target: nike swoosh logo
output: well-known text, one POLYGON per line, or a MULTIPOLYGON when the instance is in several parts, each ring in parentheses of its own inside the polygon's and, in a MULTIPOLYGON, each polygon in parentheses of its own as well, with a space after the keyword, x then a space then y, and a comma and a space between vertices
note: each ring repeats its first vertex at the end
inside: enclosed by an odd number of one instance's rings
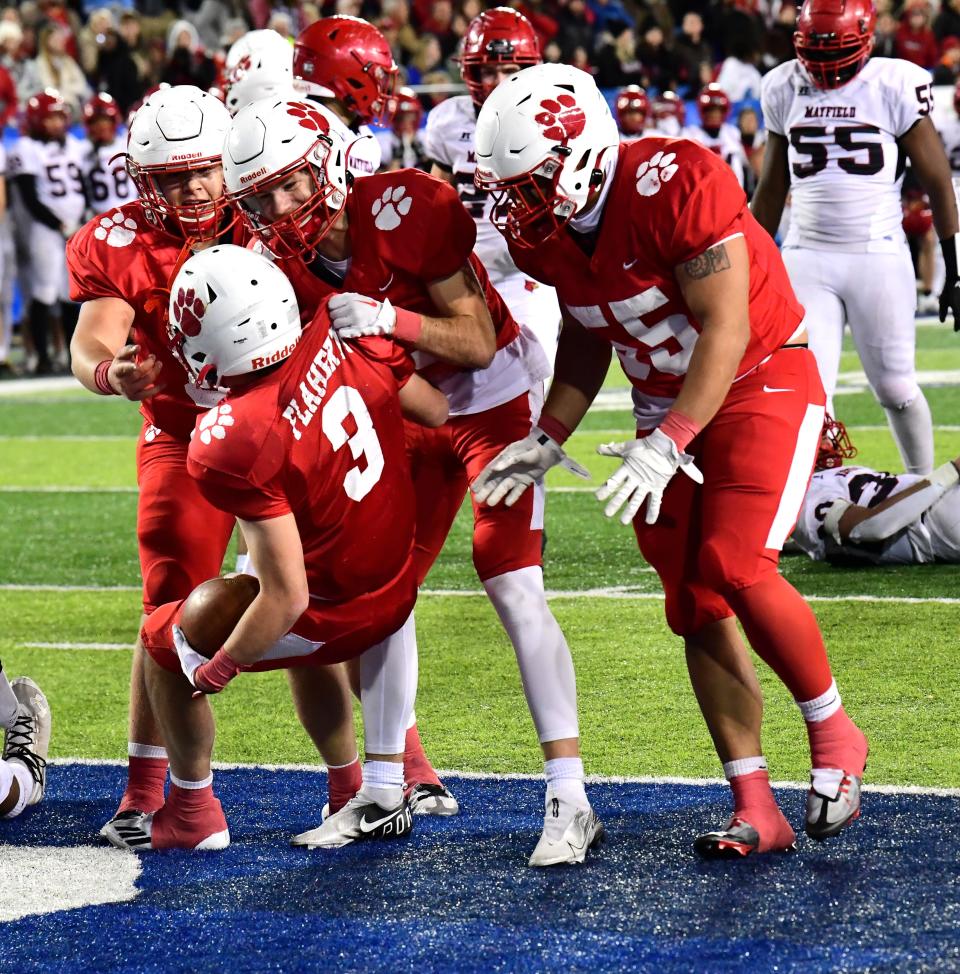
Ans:
POLYGON ((362 818, 359 824, 361 832, 365 835, 375 831, 396 818, 398 811, 394 810, 382 818, 371 822, 367 818, 362 818))
POLYGON ((628 262, 623 262, 623 270, 627 270, 633 266, 636 262, 637 263, 638 258, 628 262))
POLYGON ((382 293, 388 289, 392 283, 395 275, 391 273, 390 277, 386 284, 382 287, 378 288, 378 292, 382 293))
POLYGON ((776 393, 789 392, 793 392, 796 390, 789 388, 775 388, 764 385, 762 390, 766 393, 776 393))

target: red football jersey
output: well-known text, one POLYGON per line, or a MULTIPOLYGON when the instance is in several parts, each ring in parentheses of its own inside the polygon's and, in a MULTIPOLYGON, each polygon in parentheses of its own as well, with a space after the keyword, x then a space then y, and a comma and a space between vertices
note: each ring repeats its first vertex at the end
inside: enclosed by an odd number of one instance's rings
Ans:
POLYGON ((343 342, 330 330, 325 301, 291 356, 264 378, 230 392, 226 399, 198 420, 188 453, 187 466, 207 499, 220 509, 246 520, 263 520, 294 513, 301 536, 310 594, 325 603, 340 604, 382 587, 402 571, 409 558, 413 541, 415 507, 397 392, 413 372, 411 357, 391 341, 369 338, 357 343, 343 342))
POLYGON ((592 256, 588 256, 566 229, 533 250, 510 246, 517 267, 540 281, 555 286, 565 314, 612 344, 634 388, 638 422, 648 418, 654 426, 680 391, 701 326, 685 303, 674 272, 677 267, 737 233, 745 237, 750 257, 749 305, 751 336, 737 373, 741 376, 794 335, 805 313, 795 297, 776 244, 750 214, 744 193, 729 167, 714 153, 691 141, 650 137, 620 146, 616 167, 592 256))
POLYGON ((168 293, 183 246, 182 240, 156 227, 146 219, 139 201, 132 201, 115 210, 92 219, 67 243, 67 259, 70 281, 70 299, 80 302, 105 297, 122 299, 134 309, 133 340, 141 346, 141 355, 153 354, 164 363, 158 380, 166 387, 161 393, 142 402, 140 410, 149 423, 172 435, 185 440, 190 436, 198 415, 221 399, 221 394, 199 390, 170 351, 167 335, 168 293))
MULTIPOLYGON (((388 298, 394 306, 433 316, 440 314, 427 293, 428 284, 452 276, 469 261, 481 285, 497 335, 497 349, 504 347, 515 339, 520 331, 499 293, 494 289, 482 264, 472 253, 476 237, 476 225, 451 185, 418 170, 407 169, 368 176, 355 181, 347 204, 352 249, 349 270, 341 284, 332 277, 318 277, 301 258, 279 262, 281 267, 293 283, 302 314, 311 318, 322 298, 338 292, 355 292, 381 300, 388 298)), ((322 264, 315 260, 314 271, 322 264)))

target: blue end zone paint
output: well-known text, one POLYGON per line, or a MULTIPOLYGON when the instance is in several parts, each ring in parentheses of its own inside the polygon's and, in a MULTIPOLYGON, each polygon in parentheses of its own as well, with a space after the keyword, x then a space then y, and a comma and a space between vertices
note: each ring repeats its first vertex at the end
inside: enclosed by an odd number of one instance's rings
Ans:
MULTIPOLYGON (((799 853, 731 863, 701 863, 690 850, 693 835, 726 819, 728 794, 722 786, 611 784, 590 786, 592 801, 607 826, 610 840, 586 866, 533 872, 524 863, 539 834, 543 795, 537 781, 448 779, 465 811, 457 819, 416 820, 413 837, 395 844, 366 844, 313 854, 287 846, 289 835, 317 824, 325 795, 325 777, 305 772, 244 769, 217 773, 217 789, 231 825, 233 844, 224 853, 163 853, 144 856, 139 898, 130 903, 84 908, 0 925, 0 972, 153 971, 591 971, 719 972, 724 971, 960 971, 960 799, 944 797, 866 794, 864 818, 831 844, 819 845, 802 838, 799 853)), ((15 821, 0 823, 0 841, 28 845, 84 845, 112 811, 119 795, 121 768, 71 765, 52 767, 47 800, 15 821)), ((802 820, 803 793, 795 790, 779 795, 792 823, 802 820)))

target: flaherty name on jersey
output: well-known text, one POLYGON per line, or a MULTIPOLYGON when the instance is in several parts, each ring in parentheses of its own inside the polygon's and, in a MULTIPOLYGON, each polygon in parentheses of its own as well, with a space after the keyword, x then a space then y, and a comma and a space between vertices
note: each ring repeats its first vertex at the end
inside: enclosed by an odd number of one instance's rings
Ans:
POLYGON ((302 436, 302 430, 307 427, 320 408, 325 398, 330 377, 342 362, 347 350, 336 335, 331 331, 317 352, 299 386, 299 395, 295 395, 284 409, 282 415, 290 424, 294 438, 299 441, 302 436))
POLYGON ((856 118, 856 106, 830 106, 818 105, 816 106, 805 106, 804 118, 856 118))

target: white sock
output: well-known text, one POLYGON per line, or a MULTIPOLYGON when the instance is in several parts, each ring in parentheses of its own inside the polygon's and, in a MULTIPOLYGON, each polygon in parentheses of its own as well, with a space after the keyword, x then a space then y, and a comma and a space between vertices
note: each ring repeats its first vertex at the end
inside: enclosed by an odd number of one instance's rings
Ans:
POLYGON ((934 460, 934 448, 932 419, 929 406, 922 391, 918 391, 917 395, 906 405, 899 407, 884 407, 888 422, 902 459, 906 473, 923 475, 932 471, 934 460))
POLYGON ((2 817, 11 819, 20 815, 30 802, 32 798, 35 786, 35 782, 29 769, 20 761, 15 759, 0 761, 0 765, 5 766, 10 775, 10 781, 7 785, 6 792, 8 796, 10 789, 10 783, 15 779, 19 788, 19 795, 16 805, 2 817))
POLYGON ((723 763, 723 769, 726 780, 729 781, 734 777, 742 776, 753 773, 757 771, 764 771, 769 770, 764 756, 760 756, 738 759, 723 763))
POLYGON ((407 729, 409 729, 416 724, 417 720, 415 709, 411 709, 410 717, 407 724, 407 729))
POLYGON ((382 807, 387 809, 394 808, 402 802, 403 796, 403 762, 395 762, 366 760, 362 768, 363 780, 362 793, 382 807))
POLYGON ((589 807, 589 803, 585 792, 583 763, 580 757, 574 758, 558 758, 546 760, 544 764, 544 770, 548 795, 562 798, 582 807, 589 807))
POLYGON ((806 722, 811 723, 821 722, 829 718, 841 708, 842 700, 834 680, 829 687, 823 694, 809 701, 796 701, 806 722))
POLYGON ((418 669, 416 636, 413 613, 399 630, 382 642, 367 650, 360 658, 361 703, 363 715, 365 752, 375 754, 403 754, 408 721, 416 696, 418 669))
POLYGON ((166 749, 161 746, 147 745, 134 742, 128 742, 128 757, 134 757, 152 759, 161 759, 168 760, 168 755, 166 749))
POLYGON ((15 723, 19 708, 19 704, 1 664, 0 665, 0 728, 11 729, 15 723))
POLYGON ((195 781, 180 779, 174 775, 171 770, 170 775, 171 783, 181 789, 188 790, 200 790, 212 786, 214 777, 212 772, 202 780, 195 781))
POLYGON ((833 799, 837 796, 840 785, 845 775, 841 769, 832 769, 814 768, 811 772, 811 785, 814 791, 827 798, 833 799))
POLYGON ((565 638, 545 599, 542 570, 538 565, 502 574, 482 583, 514 647, 529 709, 541 743, 579 737, 575 675, 570 651, 565 638))
POLYGON ((250 573, 250 558, 248 553, 238 553, 236 557, 235 572, 243 574, 250 573))

